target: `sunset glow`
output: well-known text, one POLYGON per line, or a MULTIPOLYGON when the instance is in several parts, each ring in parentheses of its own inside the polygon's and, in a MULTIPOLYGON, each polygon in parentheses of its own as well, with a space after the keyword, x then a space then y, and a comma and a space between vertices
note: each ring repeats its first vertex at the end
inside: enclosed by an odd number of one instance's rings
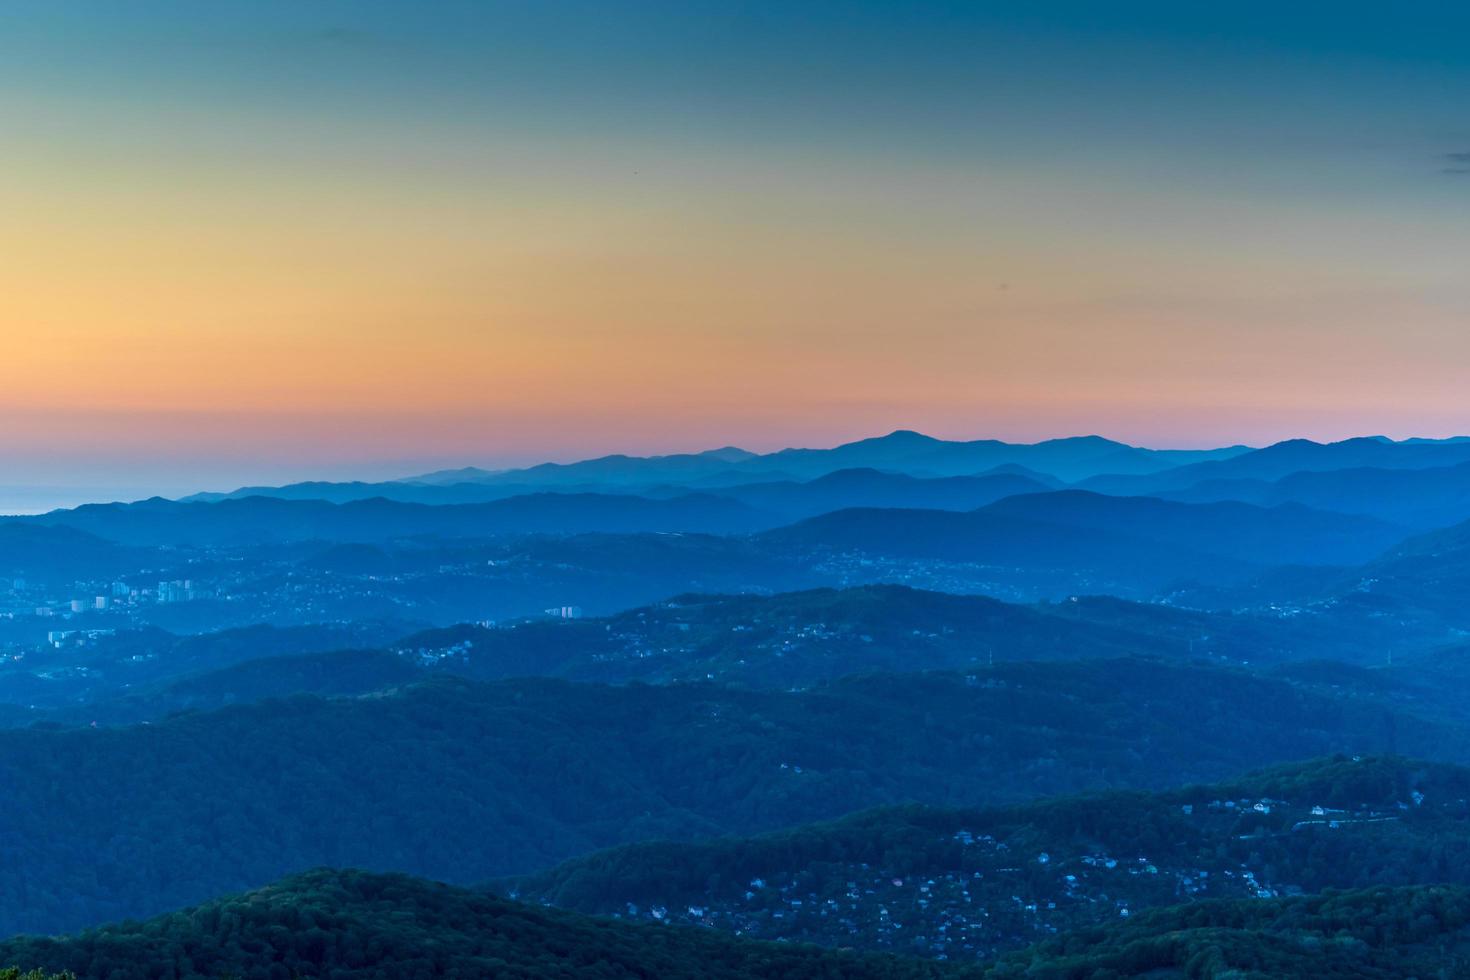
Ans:
POLYGON ((707 4, 438 4, 432 16, 406 4, 152 4, 11 4, 0 17, 0 111, 8 152, 0 194, 4 343, 0 366, 1 447, 21 479, 108 479, 198 465, 222 481, 329 466, 380 472, 411 462, 481 463, 739 443, 754 449, 828 443, 908 425, 937 435, 1026 439, 1091 432, 1152 444, 1264 443, 1283 436, 1446 435, 1470 429, 1465 389, 1470 352, 1470 178, 1448 171, 1469 145, 1470 59, 1433 38, 1453 36, 1467 15, 1441 13, 1443 31, 1402 36, 1349 9, 1306 56, 1306 19, 1159 15, 1132 32, 1079 15, 1065 31, 1007 3, 906 14, 897 4, 859 4, 838 24, 819 5, 707 4))

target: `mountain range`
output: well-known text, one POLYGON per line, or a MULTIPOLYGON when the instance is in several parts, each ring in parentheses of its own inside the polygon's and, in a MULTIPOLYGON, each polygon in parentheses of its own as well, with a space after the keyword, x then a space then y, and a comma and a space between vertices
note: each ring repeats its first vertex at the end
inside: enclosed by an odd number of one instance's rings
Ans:
POLYGON ((1204 460, 1226 458, 1249 451, 1241 446, 1207 450, 1155 450, 1136 447, 1095 436, 1055 439, 1033 444, 1013 444, 996 440, 948 441, 903 429, 884 436, 851 442, 829 449, 788 449, 766 454, 753 454, 732 447, 695 454, 647 457, 609 456, 568 464, 549 463, 524 469, 493 472, 474 469, 447 471, 409 478, 408 482, 437 484, 470 482, 535 484, 598 483, 645 485, 701 479, 727 480, 776 475, 781 479, 810 479, 836 470, 867 467, 928 476, 970 475, 1014 463, 1070 481, 1101 474, 1141 474, 1204 460))
POLYGON ((611 492, 666 495, 669 489, 727 491, 750 484, 804 483, 845 470, 864 469, 924 479, 1005 475, 1025 476, 1047 485, 1073 484, 1100 492, 1129 495, 1185 492, 1199 484, 1222 486, 1233 480, 1271 482, 1302 472, 1445 469, 1470 461, 1470 439, 1392 441, 1378 436, 1328 443, 1292 439, 1259 449, 1237 446, 1205 450, 1158 450, 1141 448, 1093 436, 1050 440, 1034 444, 1013 444, 994 440, 948 441, 902 430, 828 449, 791 449, 761 455, 731 448, 691 454, 645 457, 609 456, 572 463, 549 463, 522 469, 493 471, 470 467, 375 483, 302 483, 278 487, 250 486, 227 493, 200 494, 191 499, 212 501, 228 497, 263 496, 344 501, 382 497, 420 503, 475 503, 541 491, 572 493, 611 492))
POLYGON ((376 484, 314 484, 80 508, 0 521, 0 827, 0 933, 99 930, 2 944, 0 964, 101 976, 498 974, 571 977, 697 975, 702 958, 726 976, 1058 976, 1398 975, 1465 956, 1470 884, 1470 629, 1470 441, 1379 439, 1162 453, 1089 437, 1028 445, 945 441, 905 431, 832 449, 607 458, 497 473, 468 469, 376 484))

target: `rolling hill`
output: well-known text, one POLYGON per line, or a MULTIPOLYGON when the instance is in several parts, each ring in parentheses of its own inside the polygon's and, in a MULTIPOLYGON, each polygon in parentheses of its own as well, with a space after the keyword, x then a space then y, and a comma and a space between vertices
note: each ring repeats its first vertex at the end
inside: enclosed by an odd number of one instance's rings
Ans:
POLYGON ((1237 503, 1191 504, 1072 491, 1014 496, 971 512, 861 509, 839 511, 759 534, 753 539, 768 549, 791 552, 847 581, 919 577, 917 585, 938 579, 949 564, 971 578, 970 587, 948 591, 978 591, 1027 599, 1096 592, 1135 598, 1155 596, 1182 583, 1241 584, 1257 578, 1271 566, 1291 564, 1328 566, 1366 561, 1402 540, 1404 530, 1371 518, 1318 512, 1297 506, 1266 508, 1237 503))
POLYGON ((1407 633, 1423 618, 1440 621, 1461 633, 1470 628, 1470 612, 1463 599, 1470 587, 1470 520, 1444 529, 1413 537, 1371 562, 1347 570, 1326 588, 1310 598, 1320 602, 1365 607, 1407 633))
POLYGON ((839 590, 822 589, 765 596, 683 595, 663 603, 592 620, 536 622, 495 629, 457 628, 406 638, 397 647, 404 654, 444 671, 481 680, 533 675, 611 682, 667 682, 711 680, 758 688, 786 689, 809 686, 853 674, 958 669, 998 662, 1156 656, 1187 660, 1191 641, 1182 636, 1162 637, 1102 621, 1050 615, 1044 608, 1012 605, 982 596, 954 596, 885 584, 839 590))
MULTIPOLYGON (((852 506, 900 506, 965 510, 975 508, 1015 493, 1034 493, 1063 486, 1052 477, 1017 466, 999 468, 970 476, 924 478, 866 468, 838 470, 804 481, 788 479, 743 480, 725 470, 687 483, 648 484, 629 487, 613 483, 586 483, 555 486, 556 495, 637 495, 658 499, 678 498, 699 492, 741 502, 777 519, 790 520, 852 506), (723 486, 722 476, 735 482, 723 486)), ((432 484, 406 481, 373 482, 308 482, 275 487, 247 487, 228 493, 197 494, 183 499, 181 503, 215 502, 255 497, 346 503, 374 499, 429 505, 477 504, 548 493, 544 487, 525 483, 462 483, 432 484)))
POLYGON ((1147 475, 1116 474, 1092 477, 1079 482, 1080 488, 1113 494, 1147 494, 1184 489, 1206 481, 1235 480, 1275 481, 1299 472, 1343 470, 1365 468, 1390 469, 1426 469, 1470 462, 1470 439, 1394 441, 1379 437, 1362 437, 1324 444, 1297 438, 1224 458, 1201 460, 1147 475))
POLYGON ((663 921, 711 927, 745 936, 799 940, 834 946, 973 960, 1029 945, 1064 931, 1101 926, 1152 908, 1217 898, 1255 899, 1329 889, 1450 883, 1470 886, 1470 773, 1468 769, 1381 758, 1340 758, 1277 768, 1220 784, 1154 793, 1115 793, 1056 799, 985 811, 908 807, 872 811, 840 820, 756 837, 684 843, 635 844, 579 858, 543 873, 497 883, 496 889, 522 900, 637 921, 663 921))
POLYGON ((1381 888, 1297 898, 1208 901, 1160 909, 1107 926, 1067 934, 1003 958, 987 975, 995 980, 1066 980, 1136 976, 1214 980, 1263 980, 1275 977, 1299 977, 1388 980, 1463 974, 1470 964, 1470 890, 1459 887, 1425 886, 1410 888, 1381 888))
MULTIPOLYGON (((323 625, 282 628, 258 626, 180 637, 154 628, 129 630, 81 644, 0 659, 0 703, 21 709, 11 721, 17 724, 52 720, 78 722, 155 719, 170 711, 197 706, 187 695, 188 684, 174 691, 171 686, 198 677, 236 677, 251 673, 247 664, 356 647, 383 647, 402 636, 402 632, 390 625, 364 622, 347 625, 323 625), (131 706, 119 713, 116 699, 125 699, 131 706)), ((276 694, 292 693, 289 687, 274 688, 276 694)))
POLYGON ((1406 528, 1373 518, 1315 510, 1296 504, 1261 507, 1231 501, 1193 505, 1147 498, 1123 498, 1079 491, 1013 496, 983 509, 989 515, 1045 522, 1069 528, 1119 533, 1196 552, 1262 565, 1349 565, 1373 559, 1405 539, 1406 528))
POLYGON ((322 501, 254 497, 208 502, 180 503, 157 499, 130 504, 89 505, 30 518, 10 518, 9 523, 76 529, 115 542, 134 545, 213 547, 313 541, 344 542, 379 542, 418 537, 473 539, 540 533, 568 534, 585 532, 626 533, 669 531, 736 533, 767 527, 779 522, 736 502, 706 494, 655 500, 624 494, 533 494, 480 504, 432 506, 376 499, 335 504, 322 501))
POLYGON ((166 976, 186 980, 226 977, 267 980, 283 977, 382 978, 405 980, 422 977, 492 977, 520 980, 611 980, 656 977, 666 980, 755 980, 773 977, 819 980, 840 976, 852 980, 934 980, 959 973, 916 961, 852 955, 806 947, 739 941, 713 932, 632 926, 530 907, 401 875, 377 875, 354 871, 315 870, 245 894, 231 896, 141 922, 122 923, 59 939, 21 938, 0 942, 0 960, 66 972, 84 980, 130 980, 166 976))
POLYGON ((1300 898, 1202 901, 1151 911, 1104 926, 1063 934, 985 965, 833 951, 813 946, 733 938, 708 929, 642 926, 537 908, 406 876, 323 869, 283 879, 274 885, 139 922, 127 922, 55 939, 21 937, 0 943, 0 958, 35 966, 37 973, 8 980, 46 980, 40 969, 62 970, 83 980, 139 980, 164 976, 190 980, 229 976, 265 980, 285 976, 353 978, 496 977, 511 980, 770 980, 946 980, 1008 980, 1025 977, 1046 980, 1140 976, 1210 980, 1296 976, 1335 978, 1399 978, 1455 975, 1467 965, 1470 890, 1446 886, 1371 889, 1300 898))
POLYGON ((1278 480, 1207 480, 1182 490, 1160 493, 1165 498, 1189 502, 1235 500, 1267 506, 1290 503, 1343 513, 1366 515, 1423 531, 1470 520, 1470 462, 1454 466, 1417 469, 1359 468, 1290 474, 1278 480))
POLYGON ((766 690, 806 689, 851 675, 976 669, 985 665, 1145 656, 1165 661, 1250 666, 1330 696, 1382 701, 1457 723, 1470 719, 1442 681, 1455 662, 1453 648, 1441 650, 1435 639, 1364 629, 1360 620, 1308 614, 1282 618, 1243 613, 1211 613, 1095 596, 1029 606, 887 585, 821 589, 764 596, 691 594, 602 618, 529 620, 493 627, 462 625, 405 634, 388 626, 251 628, 179 638, 156 630, 133 631, 32 657, 0 661, 0 702, 14 708, 0 719, 6 728, 36 723, 117 725, 157 720, 177 711, 209 709, 301 693, 337 696, 367 693, 442 674, 482 681, 534 677, 624 684, 708 681, 766 690), (1385 669, 1384 642, 1398 646, 1392 669, 1385 669))
POLYGON ((1244 673, 1132 660, 999 665, 962 675, 882 675, 850 679, 802 693, 745 691, 711 685, 604 687, 538 679, 479 684, 449 680, 344 699, 302 697, 187 715, 133 728, 0 731, 0 757, 5 758, 0 831, 9 870, 0 879, 0 932, 65 930, 116 918, 152 914, 323 864, 403 871, 466 883, 535 870, 591 850, 646 839, 685 839, 761 831, 917 799, 947 806, 1010 802, 1087 789, 1165 786, 1225 776, 1255 766, 1337 752, 1401 751, 1426 758, 1470 761, 1470 731, 1375 703, 1340 700, 1244 673))
POLYGON ((832 513, 758 535, 756 541, 767 549, 794 553, 802 560, 832 573, 842 584, 888 580, 946 591, 987 593, 1021 601, 1089 593, 1106 593, 1132 598, 1150 597, 1180 581, 1249 582, 1262 567, 1108 530, 1070 529, 1050 522, 993 514, 983 510, 963 513, 896 509, 851 509, 832 513), (943 576, 954 572, 953 585, 943 576))
POLYGON ((126 547, 75 528, 31 525, 0 519, 0 578, 24 578, 38 582, 57 584, 68 583, 78 578, 109 577, 132 571, 140 565, 157 561, 157 557, 137 548, 126 547))
POLYGON ((1159 450, 1143 449, 1096 436, 1053 439, 1033 444, 1012 444, 994 440, 952 441, 939 439, 908 430, 900 430, 881 437, 862 440, 825 450, 788 449, 740 464, 745 472, 765 467, 815 475, 839 469, 865 467, 900 471, 913 475, 953 476, 973 474, 1007 464, 1021 465, 1069 482, 1102 473, 1149 473, 1199 461, 1227 458, 1247 451, 1244 446, 1209 450, 1159 450))
POLYGON ((1043 484, 1053 477, 1068 482, 1102 474, 1144 474, 1207 460, 1224 459, 1250 451, 1240 446, 1209 450, 1149 450, 1094 436, 1050 440, 1034 444, 1012 444, 994 440, 948 441, 901 429, 882 437, 859 440, 828 449, 789 449, 762 455, 731 447, 696 453, 643 457, 612 455, 570 463, 548 463, 519 469, 489 470, 471 467, 440 471, 383 483, 306 483, 277 487, 247 487, 225 494, 201 494, 189 499, 210 501, 253 495, 344 501, 380 496, 426 503, 466 503, 515 494, 539 492, 641 492, 657 488, 714 488, 779 481, 801 483, 845 470, 867 469, 918 477, 972 477, 1011 466, 1026 469, 1043 484))
POLYGON ((710 493, 736 500, 762 512, 779 515, 783 520, 795 520, 846 508, 867 507, 954 510, 971 510, 1016 494, 1044 492, 1054 488, 1046 482, 1020 473, 992 473, 983 475, 926 479, 871 469, 848 469, 834 472, 803 483, 792 482, 760 483, 708 489, 710 493))

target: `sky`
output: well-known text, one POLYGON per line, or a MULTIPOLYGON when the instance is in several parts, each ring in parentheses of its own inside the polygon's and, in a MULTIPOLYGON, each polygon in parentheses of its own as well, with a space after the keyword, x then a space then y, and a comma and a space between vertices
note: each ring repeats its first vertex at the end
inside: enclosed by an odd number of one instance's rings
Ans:
POLYGON ((447 465, 498 465, 622 452, 826 445, 906 427, 941 436, 1026 440, 1092 432, 1151 446, 1196 446, 1374 434, 1446 436, 1470 430, 1470 5, 1443 3, 881 2, 210 0, 13 0, 0 6, 0 485, 181 491, 303 478, 390 477, 447 465))

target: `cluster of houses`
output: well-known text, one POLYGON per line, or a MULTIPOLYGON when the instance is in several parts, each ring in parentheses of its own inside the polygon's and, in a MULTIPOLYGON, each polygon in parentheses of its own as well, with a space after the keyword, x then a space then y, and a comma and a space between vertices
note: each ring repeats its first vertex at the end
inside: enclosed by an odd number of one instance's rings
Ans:
MULTIPOLYGON (((1132 915, 1146 908, 1205 898, 1266 898, 1301 893, 1291 882, 1268 880, 1247 846, 1226 857, 1212 845, 1196 854, 1118 855, 1093 848, 1071 853, 1036 847, 1032 830, 1013 828, 1001 835, 963 827, 934 840, 921 872, 909 867, 902 871, 861 863, 815 871, 808 867, 768 868, 741 887, 703 898, 697 903, 628 904, 620 913, 627 917, 714 927, 752 938, 787 938, 835 946, 921 954, 941 959, 984 958, 1060 932, 1132 915)), ((1205 839, 1238 840, 1252 835, 1236 833, 1244 825, 1270 825, 1270 833, 1292 834, 1314 828, 1322 832, 1402 817, 1404 811, 1424 804, 1423 794, 1414 793, 1407 802, 1381 807, 1338 808, 1262 797, 1183 804, 1177 812, 1185 818, 1214 822, 1205 839)))

